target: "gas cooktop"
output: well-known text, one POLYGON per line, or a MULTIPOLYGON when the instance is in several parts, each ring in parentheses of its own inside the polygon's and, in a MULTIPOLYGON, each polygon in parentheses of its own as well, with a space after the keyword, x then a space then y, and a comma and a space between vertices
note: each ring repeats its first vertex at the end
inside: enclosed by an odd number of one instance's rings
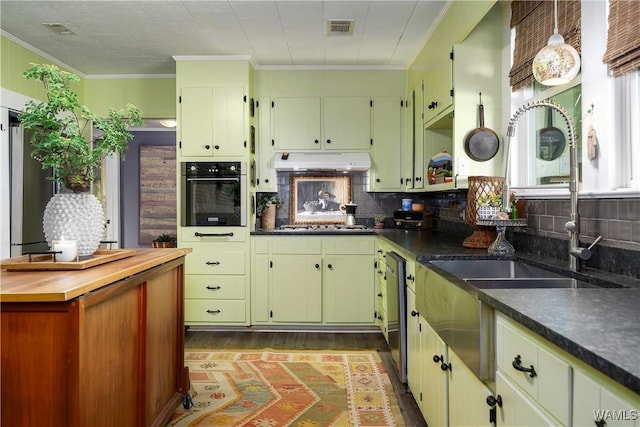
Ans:
POLYGON ((275 229, 274 232, 349 232, 369 232, 373 230, 363 225, 330 224, 293 224, 291 225, 283 225, 275 229))

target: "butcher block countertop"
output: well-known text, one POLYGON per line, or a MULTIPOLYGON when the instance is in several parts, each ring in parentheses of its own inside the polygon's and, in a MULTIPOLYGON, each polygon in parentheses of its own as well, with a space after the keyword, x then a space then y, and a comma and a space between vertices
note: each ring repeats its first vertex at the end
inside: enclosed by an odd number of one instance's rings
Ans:
POLYGON ((0 302, 51 302, 68 301, 107 285, 186 255, 192 251, 190 248, 174 248, 170 249, 137 249, 135 255, 82 270, 48 271, 0 271, 0 302))

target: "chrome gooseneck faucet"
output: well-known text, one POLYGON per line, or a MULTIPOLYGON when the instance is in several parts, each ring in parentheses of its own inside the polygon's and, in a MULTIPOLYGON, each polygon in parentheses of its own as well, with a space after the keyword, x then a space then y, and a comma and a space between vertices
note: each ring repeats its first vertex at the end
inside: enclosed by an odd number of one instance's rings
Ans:
POLYGON ((571 270, 576 271, 578 266, 577 259, 588 260, 591 256, 591 249, 603 238, 600 236, 587 248, 583 248, 579 247, 579 225, 578 202, 578 152, 574 125, 572 119, 564 108, 550 100, 541 100, 528 103, 518 109, 514 114, 509 121, 507 132, 508 141, 505 148, 504 163, 505 181, 503 192, 503 211, 510 211, 508 194, 510 190, 510 139, 516 134, 516 125, 521 116, 527 111, 536 108, 550 108, 559 112, 562 116, 568 127, 570 174, 569 190, 570 192, 570 212, 569 219, 565 224, 565 228, 569 235, 569 266, 571 270))

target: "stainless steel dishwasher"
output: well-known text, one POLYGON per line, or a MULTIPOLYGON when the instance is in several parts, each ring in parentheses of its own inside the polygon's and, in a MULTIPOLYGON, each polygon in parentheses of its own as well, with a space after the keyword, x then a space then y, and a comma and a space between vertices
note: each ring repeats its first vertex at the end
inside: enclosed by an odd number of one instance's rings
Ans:
POLYGON ((399 380, 403 383, 407 383, 407 339, 406 306, 406 292, 405 269, 406 260, 398 254, 394 252, 388 252, 386 258, 386 265, 387 301, 388 335, 389 345, 394 366, 396 370, 399 380))

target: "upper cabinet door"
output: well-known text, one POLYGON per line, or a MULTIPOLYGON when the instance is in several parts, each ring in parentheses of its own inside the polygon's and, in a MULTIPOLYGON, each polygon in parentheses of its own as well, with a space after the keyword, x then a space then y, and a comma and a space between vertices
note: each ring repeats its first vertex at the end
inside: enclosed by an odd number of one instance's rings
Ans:
POLYGON ((213 156, 242 156, 246 152, 247 142, 245 136, 244 115, 246 98, 243 87, 215 87, 213 90, 213 156))
POLYGON ((323 120, 323 148, 330 150, 354 150, 369 151, 371 142, 371 101, 369 97, 324 97, 323 120))
POLYGON ((405 144, 402 138, 402 129, 404 108, 400 97, 377 97, 373 99, 372 142, 372 172, 370 176, 370 189, 374 191, 387 191, 391 190, 402 191, 401 178, 402 156, 405 144))
POLYGON ((225 87, 221 88, 211 87, 186 87, 181 89, 180 102, 179 132, 180 138, 180 154, 184 157, 195 156, 199 157, 204 156, 210 157, 223 156, 243 156, 246 150, 244 118, 245 100, 244 89, 240 87, 234 88, 225 87))
POLYGON ((320 97, 296 97, 294 98, 273 98, 274 150, 278 151, 299 150, 317 150, 321 149, 320 134, 320 97))
POLYGON ((185 87, 180 90, 179 107, 179 121, 178 119, 180 152, 182 156, 212 156, 213 150, 213 91, 211 87, 185 87))

